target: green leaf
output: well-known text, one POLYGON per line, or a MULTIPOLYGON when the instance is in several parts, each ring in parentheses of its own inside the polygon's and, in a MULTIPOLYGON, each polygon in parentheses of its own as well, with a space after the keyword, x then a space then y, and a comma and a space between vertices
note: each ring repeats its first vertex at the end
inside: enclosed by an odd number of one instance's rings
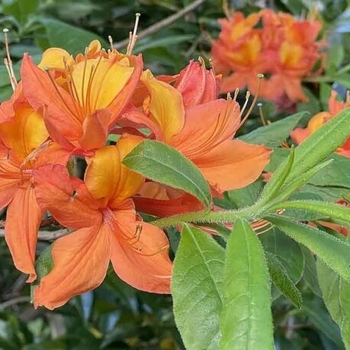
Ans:
POLYGON ((243 188, 235 190, 231 190, 226 192, 225 195, 233 206, 233 207, 237 209, 252 205, 255 203, 261 190, 263 185, 261 181, 256 181, 251 184, 243 188))
POLYGON ((45 276, 52 270, 53 266, 53 261, 51 253, 52 249, 52 244, 46 248, 39 256, 35 264, 35 268, 37 275, 37 280, 33 283, 31 285, 31 299, 33 299, 33 292, 35 287, 39 284, 40 284, 41 279, 45 276))
POLYGON ((342 63, 344 58, 344 48, 342 43, 340 42, 335 42, 337 43, 332 43, 327 51, 326 70, 326 72, 330 75, 336 73, 339 67, 342 63))
POLYGON ((350 291, 350 283, 347 282, 320 260, 317 260, 317 271, 319 283, 325 304, 331 316, 340 328, 343 342, 344 342, 346 349, 350 349, 350 297, 349 299, 350 291))
POLYGON ((273 282, 283 295, 287 297, 297 308, 301 308, 302 302, 302 297, 300 292, 292 281, 283 265, 274 254, 267 252, 266 254, 270 275, 273 282))
POLYGON ((346 223, 350 223, 350 209, 347 207, 338 204, 321 201, 311 200, 303 200, 299 201, 289 201, 276 206, 277 209, 286 208, 298 209, 312 212, 322 214, 325 218, 329 218, 338 220, 346 223))
POLYGON ((301 113, 304 112, 311 113, 309 114, 314 115, 319 112, 321 108, 320 103, 318 99, 310 90, 305 87, 301 87, 303 92, 306 96, 308 100, 307 102, 302 102, 297 104, 297 111, 301 113))
POLYGON ((211 202, 211 198, 209 186, 199 169, 187 158, 175 149, 160 142, 150 140, 146 140, 137 146, 124 158, 122 163, 132 170, 141 174, 147 178, 175 188, 184 190, 196 197, 208 207, 211 202))
MULTIPOLYGON (((313 133, 298 146, 295 150, 295 159, 293 168, 287 180, 289 182, 311 169, 321 162, 330 154, 343 144, 350 133, 350 109, 346 108, 324 125, 313 133)), ((288 187, 288 184, 284 185, 288 187)))
POLYGON ((271 215, 265 218, 278 227, 293 239, 302 244, 311 250, 331 268, 347 281, 350 281, 350 245, 341 240, 322 231, 311 227, 277 215, 271 215))
MULTIPOLYGON (((271 197, 270 207, 274 206, 271 202, 278 203, 285 200, 297 191, 301 187, 307 183, 311 178, 321 170, 328 166, 332 162, 332 158, 326 161, 315 165, 311 168, 303 173, 296 176, 289 181, 287 180, 291 177, 290 172, 287 179, 273 199, 271 197)), ((290 171, 292 172, 295 167, 290 171)))
POLYGON ((136 45, 133 51, 134 54, 141 53, 143 53, 145 50, 157 47, 168 47, 172 45, 175 45, 179 43, 191 41, 195 38, 192 34, 188 34, 186 35, 177 35, 165 37, 157 39, 146 38, 139 41, 137 41, 136 45))
POLYGON ((332 186, 339 187, 350 188, 349 174, 350 172, 350 162, 349 158, 337 154, 333 154, 330 156, 332 160, 333 159, 332 163, 324 169, 317 173, 309 182, 311 184, 317 186, 332 186))
POLYGON ((221 316, 221 325, 220 325, 222 336, 220 343, 220 350, 227 350, 274 349, 273 340, 273 330, 271 308, 271 292, 269 275, 263 248, 258 238, 247 222, 237 220, 232 233, 228 241, 226 251, 226 258, 224 274, 224 287, 223 289, 224 297, 221 316))
POLYGON ((305 264, 303 279, 308 286, 311 290, 316 296, 321 297, 321 290, 320 290, 317 276, 315 256, 311 253, 311 251, 303 246, 301 247, 304 258, 305 264))
POLYGON ((36 13, 39 7, 39 5, 40 1, 38 0, 22 1, 14 0, 7 0, 3 2, 3 13, 7 15, 11 15, 15 17, 19 23, 23 26, 25 26, 29 16, 36 13))
POLYGON ((343 346, 339 329, 336 323, 332 319, 327 311, 327 310, 322 299, 317 297, 309 298, 304 296, 303 305, 303 310, 308 317, 310 321, 316 329, 320 330, 325 336, 337 345, 336 350, 342 350, 343 346))
POLYGON ((294 148, 292 148, 286 161, 284 162, 277 168, 272 177, 265 186, 261 193, 260 198, 261 203, 267 203, 271 199, 273 199, 285 182, 292 168, 294 161, 294 148))
POLYGON ((104 40, 97 35, 93 33, 77 27, 75 27, 55 19, 42 19, 41 22, 45 27, 50 46, 59 47, 64 49, 70 53, 70 54, 75 55, 80 52, 84 52, 85 47, 87 47, 91 41, 96 39, 101 42, 102 47, 108 48, 110 45, 104 40))
POLYGON ((286 235, 281 231, 275 227, 267 232, 259 236, 265 250, 273 254, 281 262, 285 269, 288 275, 295 285, 300 280, 303 274, 304 268, 304 258, 301 249, 300 245, 286 235))
POLYGON ((245 135, 238 138, 246 142, 254 144, 264 144, 265 146, 273 148, 278 147, 289 137, 291 131, 296 127, 299 122, 306 114, 305 112, 301 112, 288 117, 265 126, 260 127, 245 135))
POLYGON ((201 349, 212 350, 217 350, 219 346, 220 334, 220 313, 222 305, 222 287, 224 263, 224 251, 212 237, 196 228, 188 226, 184 224, 180 242, 174 262, 174 266, 172 280, 172 293, 174 305, 174 313, 175 321, 187 350, 197 350, 201 349))

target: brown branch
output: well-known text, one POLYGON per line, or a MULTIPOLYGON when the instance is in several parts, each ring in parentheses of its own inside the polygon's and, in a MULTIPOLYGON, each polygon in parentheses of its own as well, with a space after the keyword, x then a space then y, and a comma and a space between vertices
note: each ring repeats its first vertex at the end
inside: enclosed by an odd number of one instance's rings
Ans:
MULTIPOLYGON (((69 230, 65 228, 61 228, 63 229, 53 230, 55 231, 45 230, 39 230, 38 235, 38 240, 47 241, 49 241, 57 239, 68 234, 69 234, 69 230)), ((5 237, 5 233, 4 229, 0 229, 0 237, 5 237)))
MULTIPOLYGON (((143 38, 154 33, 167 26, 171 24, 187 14, 206 1, 207 0, 196 0, 191 4, 174 14, 166 18, 161 21, 154 24, 142 31, 137 34, 137 38, 138 40, 143 38)), ((114 44, 113 47, 117 50, 119 50, 127 46, 129 42, 129 38, 114 44)))

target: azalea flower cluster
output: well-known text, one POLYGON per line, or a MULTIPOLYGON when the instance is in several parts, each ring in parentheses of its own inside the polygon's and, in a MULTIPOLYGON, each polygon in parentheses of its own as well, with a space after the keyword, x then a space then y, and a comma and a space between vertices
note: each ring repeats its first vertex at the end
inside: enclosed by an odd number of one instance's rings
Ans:
POLYGON ((303 102, 307 100, 302 88, 302 79, 307 76, 321 74, 321 69, 314 70, 316 63, 320 61, 320 68, 322 68, 322 50, 325 45, 322 41, 316 41, 322 27, 321 22, 314 20, 296 20, 292 15, 281 12, 277 13, 269 9, 264 9, 259 12, 250 14, 246 17, 240 12, 235 12, 230 18, 218 20, 222 27, 219 37, 213 44, 211 53, 214 66, 216 71, 223 74, 223 79, 221 91, 225 93, 246 86, 254 94, 256 75, 262 73, 266 78, 259 93, 260 97, 274 101, 286 98, 293 102, 303 102))
POLYGON ((234 99, 218 99, 221 81, 210 69, 206 69, 203 61, 191 62, 177 75, 155 77, 144 65, 141 55, 123 54, 113 49, 104 50, 98 41, 92 41, 84 52, 74 56, 60 48, 51 48, 45 51, 39 65, 34 64, 30 56, 24 55, 21 68, 21 82, 14 82, 15 89, 12 98, 0 105, 0 208, 7 208, 5 237, 17 269, 29 275, 28 282, 38 282, 32 297, 35 307, 42 306, 52 309, 65 304, 71 297, 93 289, 102 283, 110 263, 120 278, 139 290, 158 293, 169 293, 172 269, 168 238, 162 230, 142 220, 138 212, 147 213, 161 217, 183 212, 202 210, 203 206, 198 200, 186 193, 149 180, 122 165, 123 158, 146 138, 167 144, 180 152, 197 166, 210 185, 213 195, 219 196, 226 190, 241 188, 256 180, 269 160, 270 150, 262 145, 251 145, 233 138, 242 121, 240 107, 234 99), (70 233, 56 240, 52 248, 53 269, 38 281, 35 265, 38 230, 45 215, 51 215, 62 226, 68 228, 70 233), (72 169, 76 158, 84 159, 87 168, 80 178, 72 169))

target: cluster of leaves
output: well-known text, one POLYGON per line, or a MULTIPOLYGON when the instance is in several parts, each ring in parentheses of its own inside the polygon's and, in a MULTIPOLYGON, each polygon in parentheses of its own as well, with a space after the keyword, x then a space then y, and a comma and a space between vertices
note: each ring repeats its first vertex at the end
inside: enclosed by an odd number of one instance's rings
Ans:
MULTIPOLYGON (((174 275, 174 312, 183 341, 188 349, 217 349, 222 334, 221 345, 223 349, 243 348, 238 340, 240 329, 230 327, 238 318, 243 328, 245 322, 251 321, 252 335, 240 340, 253 339, 250 348, 264 348, 257 334, 271 333, 272 320, 265 307, 271 303, 267 275, 273 280, 272 305, 275 347, 281 349, 341 349, 349 346, 349 276, 348 245, 304 225, 298 222, 329 219, 331 207, 323 208, 319 201, 310 204, 312 208, 299 200, 334 201, 350 193, 349 173, 350 163, 347 158, 329 154, 337 146, 333 143, 327 147, 328 140, 333 139, 331 127, 322 129, 309 143, 294 151, 279 147, 297 125, 305 125, 310 116, 326 107, 332 83, 341 92, 350 87, 349 65, 350 53, 346 45, 350 31, 346 1, 323 1, 319 2, 321 13, 330 44, 324 76, 308 80, 305 90, 310 102, 297 105, 298 113, 287 118, 267 102, 263 107, 263 114, 275 123, 260 129, 257 115, 253 115, 242 132, 241 139, 250 143, 263 144, 274 149, 271 162, 265 170, 269 172, 280 171, 281 183, 272 183, 269 189, 275 195, 290 187, 294 180, 305 172, 307 176, 301 189, 290 198, 293 204, 285 204, 287 215, 295 220, 270 215, 286 198, 268 206, 258 214, 254 212, 251 217, 260 215, 275 225, 257 238, 245 221, 239 221, 228 242, 218 237, 212 238, 192 226, 185 226, 180 244, 178 235, 172 228, 167 231, 176 260, 174 275), (255 298, 254 308, 240 295, 248 292, 255 298), (226 311, 230 303, 236 304, 234 310, 226 311), (317 260, 308 248, 322 258, 317 260), (235 337, 236 345, 229 343, 235 337), (326 155, 333 161, 328 164, 326 155), (313 153, 312 161, 307 156, 313 153)), ((9 349, 78 349, 87 347, 112 349, 180 349, 185 348, 174 324, 171 297, 154 296, 135 291, 111 274, 98 290, 76 298, 68 305, 57 311, 34 310, 28 303, 28 290, 21 275, 15 272, 4 242, 0 240, 0 348, 9 349)), ((82 50, 85 44, 98 37, 108 48, 105 38, 111 34, 116 43, 125 39, 133 24, 135 11, 142 14, 142 30, 189 5, 192 1, 141 1, 137 2, 104 0, 97 4, 91 1, 25 1, 5 0, 1 5, 1 25, 11 28, 11 52, 14 59, 20 59, 25 50, 39 59, 43 50, 50 46, 59 46, 74 53, 82 50)), ((195 10, 160 31, 139 41, 135 52, 143 52, 145 61, 155 72, 171 74, 185 66, 190 58, 196 58, 199 54, 206 57, 209 48, 208 33, 213 37, 219 30, 216 19, 224 16, 219 1, 212 0, 204 3, 195 10)), ((227 192, 219 204, 228 209, 238 210, 252 205, 257 201, 268 197, 267 189, 260 193, 264 182, 260 180, 241 190, 227 192)), ((277 9, 299 14, 308 9, 309 1, 274 1, 277 9)), ((5 100, 11 92, 5 68, 0 68, 0 100, 5 100)), ((260 6, 250 1, 230 1, 230 5, 248 14, 260 6)), ((344 117, 333 127, 348 133, 348 123, 344 117)), ((332 215, 343 223, 349 220, 339 211, 332 215)), ((38 254, 48 245, 42 241, 38 254)), ((266 350, 273 340, 266 337, 266 350)), ((226 233, 225 227, 214 227, 226 233)))

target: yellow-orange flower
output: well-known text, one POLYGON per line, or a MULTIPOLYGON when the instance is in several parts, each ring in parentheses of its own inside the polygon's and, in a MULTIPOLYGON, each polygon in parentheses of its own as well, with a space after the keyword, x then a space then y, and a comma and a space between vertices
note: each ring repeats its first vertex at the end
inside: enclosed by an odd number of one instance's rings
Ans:
POLYGON ((96 151, 94 156, 88 159, 88 167, 85 174, 85 183, 79 179, 70 177, 64 166, 49 166, 41 168, 36 174, 36 190, 38 203, 44 209, 48 209, 61 225, 77 230, 55 241, 52 250, 54 268, 40 282, 34 293, 34 303, 36 307, 42 305, 50 309, 63 305, 72 297, 92 289, 101 284, 105 276, 110 261, 119 277, 132 286, 141 290, 158 293, 169 293, 172 264, 168 256, 168 241, 163 231, 138 219, 133 202, 129 197, 135 194, 140 188, 144 180, 141 175, 134 173, 121 164, 122 158, 143 139, 134 137, 122 137, 115 146, 107 146, 96 151))
POLYGON ((89 46, 84 55, 80 54, 74 60, 64 49, 52 48, 44 53, 42 61, 37 68, 33 63, 28 55, 24 55, 21 72, 24 94, 33 108, 43 114, 46 126, 52 139, 68 150, 83 155, 91 154, 91 151, 102 147, 105 143, 109 132, 120 116, 122 111, 128 102, 138 83, 143 64, 141 56, 131 56, 123 55, 115 51, 106 52, 100 48, 100 44, 94 40, 89 46))

